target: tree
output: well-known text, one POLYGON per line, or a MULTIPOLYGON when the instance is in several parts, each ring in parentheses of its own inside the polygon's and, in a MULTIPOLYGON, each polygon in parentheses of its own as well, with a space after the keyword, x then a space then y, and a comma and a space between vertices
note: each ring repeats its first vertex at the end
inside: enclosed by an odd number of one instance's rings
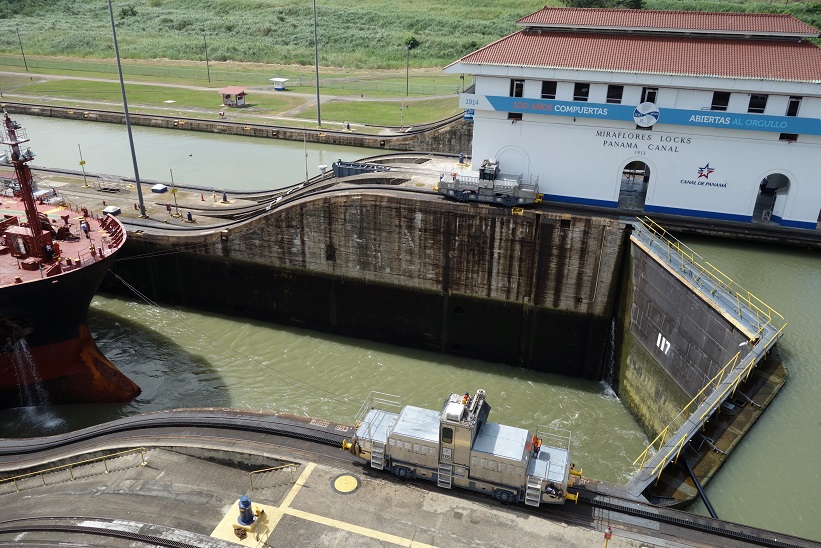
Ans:
POLYGON ((567 7, 588 8, 605 8, 609 7, 609 0, 565 0, 567 7))

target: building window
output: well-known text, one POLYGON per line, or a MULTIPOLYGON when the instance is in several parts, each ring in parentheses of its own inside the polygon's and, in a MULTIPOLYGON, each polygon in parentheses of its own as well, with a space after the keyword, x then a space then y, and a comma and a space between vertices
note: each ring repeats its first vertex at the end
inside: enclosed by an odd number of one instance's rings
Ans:
POLYGON ((798 134, 785 133, 781 133, 779 139, 779 140, 793 142, 798 140, 798 134))
POLYGON ((714 91, 711 106, 711 110, 716 111, 725 111, 727 110, 731 94, 728 92, 724 92, 714 91))
POLYGON ((764 113, 766 106, 768 95, 752 94, 750 98, 748 109, 748 113, 764 113))
POLYGON ((802 98, 798 96, 791 96, 789 99, 788 105, 786 113, 786 116, 797 116, 801 101, 802 98))
POLYGON ((554 81, 543 81, 542 84, 541 99, 555 99, 556 95, 557 83, 554 81))
POLYGON ((513 79, 515 80, 511 80, 510 87, 510 97, 523 97, 524 80, 519 80, 513 79))
POLYGON ((574 101, 587 101, 588 99, 590 88, 590 83, 576 83, 574 87, 574 101))
POLYGON ((509 112, 508 115, 508 119, 513 121, 522 120, 523 116, 523 114, 519 112, 509 112))
POLYGON ((620 104, 622 100, 624 86, 616 85, 609 85, 607 91, 607 96, 606 103, 620 104))
POLYGON ((644 87, 642 91, 640 103, 649 102, 656 103, 657 96, 658 92, 658 88, 644 87))

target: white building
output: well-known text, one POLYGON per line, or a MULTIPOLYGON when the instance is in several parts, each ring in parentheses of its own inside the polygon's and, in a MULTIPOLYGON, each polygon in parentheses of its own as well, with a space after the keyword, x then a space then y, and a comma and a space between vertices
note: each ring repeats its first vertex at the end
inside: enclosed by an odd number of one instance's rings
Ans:
POLYGON ((467 73, 475 76, 475 94, 462 94, 461 106, 474 112, 473 162, 496 157, 502 172, 537 177, 546 200, 738 221, 774 222, 787 227, 815 229, 821 209, 821 50, 806 39, 820 34, 816 29, 788 15, 562 8, 544 8, 517 21, 525 28, 465 56, 445 69, 447 73, 467 73))

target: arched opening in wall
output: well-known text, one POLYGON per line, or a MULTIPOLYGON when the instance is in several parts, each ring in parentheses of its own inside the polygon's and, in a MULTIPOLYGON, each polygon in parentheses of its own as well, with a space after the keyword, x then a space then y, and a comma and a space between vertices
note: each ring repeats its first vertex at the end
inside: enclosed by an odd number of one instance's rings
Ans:
POLYGON ((636 160, 628 163, 622 168, 620 189, 618 203, 619 208, 628 210, 643 211, 644 207, 651 173, 649 165, 642 161, 636 160))
MULTIPOLYGON (((500 148, 496 153, 495 159, 499 162, 499 172, 509 174, 522 174, 524 180, 528 180, 530 173, 530 160, 529 156, 525 150, 517 146, 510 145, 500 148)), ((473 159, 475 164, 477 159, 473 159)))
POLYGON ((763 178, 759 184, 759 189, 752 216, 753 221, 765 223, 774 222, 779 222, 783 215, 786 202, 789 194, 790 182, 789 178, 785 175, 780 173, 772 173, 763 178))

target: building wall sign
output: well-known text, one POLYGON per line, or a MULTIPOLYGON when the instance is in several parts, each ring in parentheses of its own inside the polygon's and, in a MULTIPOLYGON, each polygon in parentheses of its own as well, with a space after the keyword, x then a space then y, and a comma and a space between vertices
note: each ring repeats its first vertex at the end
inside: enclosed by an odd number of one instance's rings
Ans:
POLYGON ((786 133, 816 135, 821 135, 821 119, 734 113, 679 109, 659 109, 651 103, 643 103, 637 106, 537 99, 515 97, 462 94, 460 98, 460 107, 468 109, 537 114, 628 121, 637 123, 641 127, 650 127, 657 122, 665 124, 786 133))

